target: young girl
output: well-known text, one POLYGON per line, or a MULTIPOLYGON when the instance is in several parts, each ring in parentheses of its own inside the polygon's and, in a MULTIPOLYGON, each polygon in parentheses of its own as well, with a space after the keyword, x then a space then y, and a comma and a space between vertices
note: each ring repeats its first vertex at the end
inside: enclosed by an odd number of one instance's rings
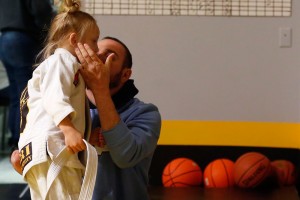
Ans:
POLYGON ((81 188, 84 169, 84 165, 79 161, 77 153, 87 148, 83 140, 89 130, 89 118, 85 94, 85 84, 78 71, 80 65, 74 52, 78 42, 88 44, 96 53, 98 50, 97 43, 100 33, 99 29, 95 20, 92 16, 79 10, 80 6, 79 2, 75 0, 65 0, 64 8, 63 12, 59 13, 53 20, 49 31, 46 45, 40 54, 43 61, 35 70, 32 78, 28 83, 27 90, 24 91, 21 98, 21 133, 19 143, 19 148, 21 160, 20 162, 23 172, 23 176, 29 185, 32 199, 78 199, 81 188), (68 152, 66 162, 62 162, 60 159, 61 152, 68 152), (57 170, 61 162, 63 166, 58 174, 57 170), (68 151, 63 151, 66 147, 68 151), (58 177, 54 176, 55 172, 58 177))

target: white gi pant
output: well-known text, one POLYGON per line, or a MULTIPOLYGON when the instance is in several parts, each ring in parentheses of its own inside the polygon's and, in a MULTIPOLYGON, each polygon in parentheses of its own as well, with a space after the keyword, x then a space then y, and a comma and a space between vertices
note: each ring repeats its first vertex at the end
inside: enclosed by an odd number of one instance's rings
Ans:
MULTIPOLYGON (((48 192, 47 200, 78 200, 81 189, 84 173, 82 169, 64 166, 57 177, 54 181, 48 192)), ((52 161, 48 156, 48 161, 34 166, 27 172, 25 178, 29 185, 30 189, 31 199, 34 200, 44 200, 47 193, 47 175, 49 167, 52 161)))

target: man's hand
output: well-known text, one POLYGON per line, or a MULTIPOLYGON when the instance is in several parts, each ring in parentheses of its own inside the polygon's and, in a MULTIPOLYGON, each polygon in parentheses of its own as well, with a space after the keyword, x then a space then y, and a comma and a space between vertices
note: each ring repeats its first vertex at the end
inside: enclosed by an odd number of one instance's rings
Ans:
POLYGON ((80 72, 88 88, 92 91, 95 96, 96 93, 100 93, 104 91, 109 91, 110 75, 110 68, 111 64, 114 54, 110 54, 107 58, 105 62, 106 63, 103 63, 96 53, 86 44, 82 45, 81 43, 78 43, 78 48, 75 49, 76 54, 82 66, 80 70, 80 72))
POLYGON ((112 65, 113 58, 116 57, 114 53, 109 54, 106 59, 104 64, 101 60, 93 50, 91 50, 87 44, 82 45, 81 43, 78 43, 78 46, 75 50, 77 56, 82 66, 80 72, 88 88, 91 92, 87 93, 89 99, 96 105, 101 122, 101 127, 103 131, 108 130, 114 127, 120 120, 119 114, 117 112, 111 96, 112 95, 110 87, 110 69, 112 65))
POLYGON ((89 143, 94 146, 98 146, 99 144, 99 131, 100 127, 96 128, 91 131, 90 139, 89 137, 89 143))
POLYGON ((98 147, 104 148, 106 144, 105 139, 102 133, 101 134, 101 129, 102 128, 98 127, 94 129, 93 129, 90 136, 89 143, 95 146, 100 146, 98 147))
POLYGON ((21 176, 22 174, 22 169, 20 163, 20 155, 18 150, 14 150, 12 154, 11 155, 10 160, 11 164, 17 173, 18 172, 21 176))

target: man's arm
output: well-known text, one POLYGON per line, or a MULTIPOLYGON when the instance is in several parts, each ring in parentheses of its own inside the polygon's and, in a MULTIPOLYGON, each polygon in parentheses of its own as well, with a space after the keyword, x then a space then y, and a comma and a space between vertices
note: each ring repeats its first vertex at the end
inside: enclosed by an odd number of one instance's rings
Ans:
POLYGON ((154 152, 159 136, 161 124, 160 115, 156 107, 152 105, 140 106, 133 108, 136 111, 132 111, 133 115, 130 115, 130 120, 121 121, 120 117, 114 105, 109 88, 109 67, 113 55, 110 55, 107 59, 105 64, 88 48, 86 48, 79 43, 76 53, 82 65, 82 69, 80 71, 88 87, 93 92, 93 102, 97 107, 98 114, 101 121, 101 125, 102 133, 104 136, 112 158, 117 165, 122 168, 134 166, 137 163, 154 152))
POLYGON ((159 138, 161 126, 161 118, 157 107, 151 104, 146 104, 139 102, 133 105, 121 115, 125 118, 112 129, 103 132, 107 146, 110 151, 111 156, 116 165, 117 165, 121 168, 133 167, 142 160, 148 157, 152 156, 157 144, 159 138))
POLYGON ((103 91, 96 90, 93 92, 96 106, 98 111, 99 116, 101 120, 101 127, 102 131, 106 131, 111 129, 117 125, 119 123, 120 119, 119 115, 115 107, 112 99, 110 93, 109 89, 107 90, 101 90, 103 91))
POLYGON ((119 114, 117 112, 112 99, 109 87, 110 79, 110 67, 111 61, 114 55, 112 54, 108 56, 104 64, 98 57, 88 46, 84 46, 79 43, 78 45, 78 49, 76 49, 76 53, 82 65, 80 72, 84 79, 87 86, 92 93, 94 98, 95 104, 97 108, 101 121, 101 127, 103 131, 109 130, 116 126, 120 120, 119 114))

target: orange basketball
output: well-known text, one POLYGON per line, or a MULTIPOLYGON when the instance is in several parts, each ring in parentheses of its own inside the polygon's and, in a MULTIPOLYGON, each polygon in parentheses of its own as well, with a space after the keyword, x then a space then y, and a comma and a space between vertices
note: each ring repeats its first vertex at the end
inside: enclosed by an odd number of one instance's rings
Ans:
POLYGON ((165 167, 163 171, 162 178, 163 185, 166 187, 182 187, 195 186, 199 186, 202 182, 202 173, 201 169, 196 162, 188 158, 176 158, 168 163, 165 167))
POLYGON ((223 188, 230 187, 234 185, 234 181, 233 172, 234 162, 228 159, 222 158, 224 159, 217 159, 209 163, 206 167, 203 174, 204 180, 204 186, 207 188, 223 188))
POLYGON ((236 161, 234 165, 234 179, 237 186, 244 188, 252 188, 259 185, 269 174, 271 168, 270 161, 266 156, 260 153, 256 152, 249 152, 240 156, 236 161))
POLYGON ((291 162, 287 160, 276 160, 271 162, 272 169, 277 180, 279 185, 282 186, 292 185, 295 184, 296 180, 296 172, 295 165, 291 162))

